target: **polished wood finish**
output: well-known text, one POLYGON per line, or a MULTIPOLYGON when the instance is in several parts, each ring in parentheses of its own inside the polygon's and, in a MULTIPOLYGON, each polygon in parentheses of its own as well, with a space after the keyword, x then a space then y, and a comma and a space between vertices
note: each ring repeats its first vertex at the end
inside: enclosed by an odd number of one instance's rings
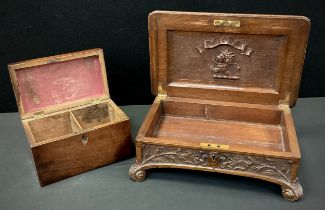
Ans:
MULTIPOLYGON (((272 104, 277 105, 281 102, 294 106, 296 101, 307 42, 309 29, 309 21, 306 17, 298 16, 270 15, 248 15, 208 13, 172 12, 161 12, 157 11, 152 13, 149 17, 149 26, 151 77, 153 94, 157 95, 160 82, 169 96, 215 100, 262 104, 272 104), (174 60, 180 59, 198 61, 207 65, 205 61, 206 58, 201 55, 196 48, 201 48, 205 41, 210 40, 229 37, 254 50, 247 61, 243 65, 242 69, 251 62, 250 66, 254 66, 248 79, 253 82, 253 87, 246 83, 245 86, 236 84, 242 81, 226 81, 218 80, 218 84, 213 80, 206 84, 206 80, 200 81, 204 85, 199 87, 195 81, 190 80, 181 84, 173 82, 173 79, 168 76, 168 72, 174 71, 174 60), (239 20, 241 24, 240 28, 228 27, 217 27, 212 24, 215 19, 222 19, 239 20), (269 72, 277 73, 268 79, 274 82, 271 89, 267 85, 262 83, 266 79, 258 72, 265 72, 258 68, 255 62, 265 69, 269 72), (188 46, 184 45, 183 49, 178 49, 180 44, 171 42, 175 40, 175 35, 171 40, 169 34, 183 34, 185 44, 193 45, 194 49, 188 50, 188 46), (174 53, 174 56, 171 55, 170 50, 187 52, 189 58, 181 57, 174 53), (278 65, 275 71, 274 66, 273 56, 277 48, 278 65), (277 42, 277 47, 271 46, 277 42), (263 61, 263 56, 267 61, 263 61), (173 59, 168 59, 172 56, 173 59)), ((187 73, 188 75, 195 74, 200 70, 191 68, 187 73)), ((234 52, 239 59, 243 58, 237 55, 243 52, 236 50, 234 52)), ((209 73, 204 73, 202 77, 206 77, 209 73)))
POLYGON ((301 157, 290 107, 295 106, 308 37, 309 23, 307 18, 298 16, 256 15, 176 12, 157 11, 148 15, 152 93, 157 96, 145 119, 136 139, 136 162, 130 169, 130 177, 136 181, 143 181, 146 176, 146 170, 152 168, 178 168, 218 172, 262 179, 281 185, 283 196, 290 201, 299 199, 302 195, 302 190, 297 177, 297 171, 301 157))
POLYGON ((23 124, 32 152, 39 180, 41 187, 52 183, 117 161, 132 155, 132 149, 129 118, 123 112, 109 97, 105 66, 102 49, 94 49, 85 51, 78 52, 21 62, 9 65, 9 69, 12 82, 23 124), (48 107, 38 111, 26 112, 23 107, 19 89, 19 85, 16 78, 16 71, 30 67, 50 64, 54 62, 61 62, 91 57, 89 56, 98 56, 102 72, 102 81, 105 88, 104 95, 96 96, 93 97, 48 107))
POLYGON ((47 143, 37 146, 31 148, 40 183, 42 186, 85 172, 117 161, 130 156, 132 149, 130 143, 131 138, 130 133, 130 124, 128 120, 123 120, 125 121, 116 122, 96 128, 92 130, 84 131, 60 139, 56 141, 51 141, 47 143), (88 138, 86 144, 83 144, 82 141, 85 137, 88 138))

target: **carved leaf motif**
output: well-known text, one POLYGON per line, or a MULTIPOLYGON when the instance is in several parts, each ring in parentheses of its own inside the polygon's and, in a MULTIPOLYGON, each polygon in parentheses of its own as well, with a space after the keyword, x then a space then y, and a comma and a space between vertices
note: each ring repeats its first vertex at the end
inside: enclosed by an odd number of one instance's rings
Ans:
POLYGON ((143 145, 143 153, 142 164, 163 163, 167 163, 187 165, 191 165, 203 167, 207 167, 224 169, 236 171, 240 171, 251 172, 267 176, 272 176, 287 182, 290 182, 289 178, 291 170, 290 162, 285 160, 262 157, 228 153, 207 151, 205 150, 198 150, 178 148, 158 146, 152 145, 143 145), (218 160, 218 164, 213 165, 209 166, 209 157, 213 157, 216 160, 218 160))
POLYGON ((240 171, 269 177, 272 180, 276 180, 282 187, 282 193, 285 198, 291 201, 297 200, 302 196, 303 192, 297 177, 291 178, 291 170, 293 162, 290 160, 263 157, 243 154, 236 154, 217 151, 188 149, 182 148, 177 148, 169 146, 159 146, 147 144, 142 144, 142 154, 141 163, 136 162, 130 169, 129 174, 131 178, 136 181, 143 181, 146 175, 145 169, 163 165, 180 166, 195 166, 199 168, 218 171, 218 169, 226 170, 230 172, 233 171, 240 171))

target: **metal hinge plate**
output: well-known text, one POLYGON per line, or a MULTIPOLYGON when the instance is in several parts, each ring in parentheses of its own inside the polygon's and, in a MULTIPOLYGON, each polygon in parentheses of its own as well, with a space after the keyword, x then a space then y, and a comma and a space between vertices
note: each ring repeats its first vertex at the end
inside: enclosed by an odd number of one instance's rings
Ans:
POLYGON ((38 119, 43 118, 45 113, 43 112, 45 111, 38 111, 40 112, 35 112, 32 118, 34 119, 38 119))
POLYGON ((229 149, 230 146, 229 145, 221 144, 204 143, 201 143, 200 146, 205 149, 214 149, 225 150, 229 149))
POLYGON ((291 93, 289 92, 287 93, 286 94, 284 100, 279 100, 279 105, 277 105, 281 108, 284 108, 289 109, 289 104, 291 93))
POLYGON ((97 104, 101 102, 106 100, 106 98, 96 98, 92 100, 91 100, 90 104, 97 104))
POLYGON ((214 26, 218 26, 231 27, 236 27, 236 28, 240 27, 241 24, 240 21, 234 20, 214 20, 213 23, 214 26))
POLYGON ((167 92, 164 90, 161 82, 159 82, 158 85, 158 97, 161 98, 166 98, 167 96, 167 92))

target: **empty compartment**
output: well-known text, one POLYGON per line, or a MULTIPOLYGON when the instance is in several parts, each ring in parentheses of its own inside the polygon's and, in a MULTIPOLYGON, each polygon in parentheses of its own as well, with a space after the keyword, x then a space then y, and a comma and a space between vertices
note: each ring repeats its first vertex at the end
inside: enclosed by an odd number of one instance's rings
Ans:
POLYGON ((179 143, 184 142, 190 142, 197 145, 201 143, 207 143, 225 145, 239 147, 251 148, 268 149, 276 151, 289 151, 289 145, 283 119, 283 112, 280 110, 229 106, 204 104, 183 102, 163 101, 153 122, 152 127, 147 133, 147 137, 154 137, 162 140, 166 139, 174 142, 178 140, 179 143))
POLYGON ((109 104, 105 102, 106 103, 97 104, 87 107, 79 109, 72 111, 72 113, 80 125, 82 129, 86 129, 98 126, 107 123, 111 122, 115 120, 115 115, 116 115, 115 111, 109 104))
POLYGON ((51 139, 69 134, 73 133, 73 131, 71 123, 70 113, 69 112, 65 112, 65 113, 58 114, 46 117, 39 119, 29 121, 28 123, 30 127, 35 143, 51 139))

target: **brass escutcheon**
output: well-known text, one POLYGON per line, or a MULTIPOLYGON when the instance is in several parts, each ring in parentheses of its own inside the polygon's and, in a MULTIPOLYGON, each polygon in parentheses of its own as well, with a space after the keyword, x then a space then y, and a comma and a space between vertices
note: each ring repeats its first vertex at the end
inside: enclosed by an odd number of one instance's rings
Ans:
POLYGON ((219 165, 220 159, 216 153, 211 153, 209 156, 208 162, 210 167, 217 167, 219 165))
POLYGON ((85 145, 88 143, 88 137, 84 134, 83 133, 81 140, 82 144, 85 145))
POLYGON ((205 149, 214 149, 225 150, 229 149, 229 145, 222 144, 218 144, 206 143, 202 142, 201 144, 200 142, 200 146, 205 149))

